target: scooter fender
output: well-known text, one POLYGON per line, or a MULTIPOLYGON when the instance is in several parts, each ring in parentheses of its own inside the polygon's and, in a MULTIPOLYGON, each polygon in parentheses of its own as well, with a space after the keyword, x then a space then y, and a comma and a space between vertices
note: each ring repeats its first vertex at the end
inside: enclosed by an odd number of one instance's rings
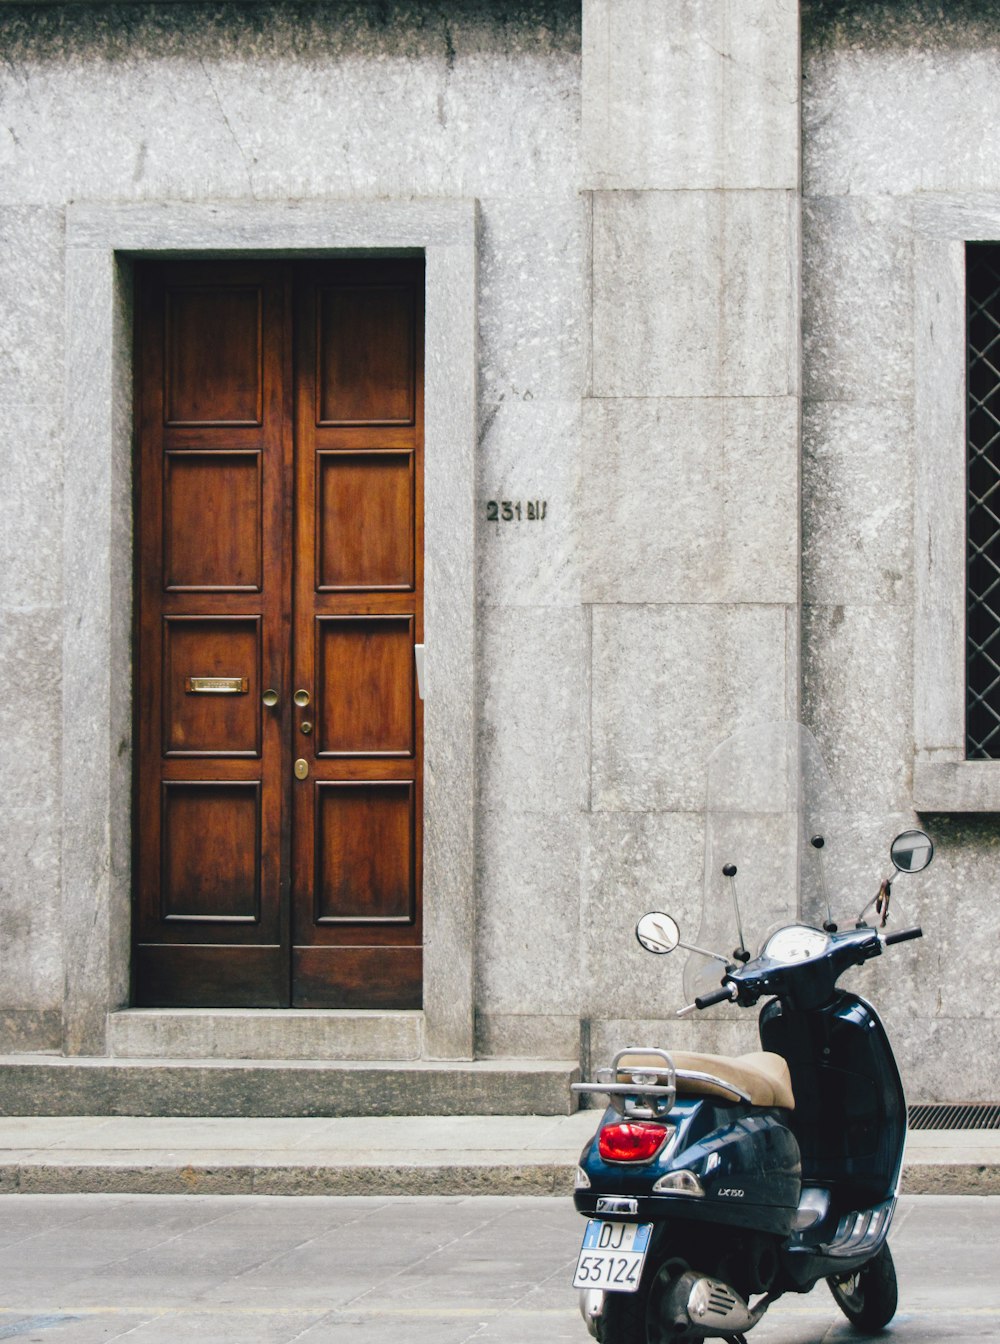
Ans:
POLYGON ((606 1162, 599 1153, 598 1140, 603 1125, 621 1122, 622 1116, 609 1108, 596 1133, 582 1153, 575 1204, 581 1214, 637 1221, 691 1220, 748 1228, 787 1237, 791 1230, 802 1186, 799 1148, 783 1110, 721 1104, 711 1099, 680 1099, 666 1118, 670 1137, 651 1161, 636 1163, 606 1162), (618 1211, 598 1202, 617 1196, 625 1201, 618 1211), (676 1182, 671 1179, 686 1171, 696 1179, 692 1182, 682 1175, 676 1182))

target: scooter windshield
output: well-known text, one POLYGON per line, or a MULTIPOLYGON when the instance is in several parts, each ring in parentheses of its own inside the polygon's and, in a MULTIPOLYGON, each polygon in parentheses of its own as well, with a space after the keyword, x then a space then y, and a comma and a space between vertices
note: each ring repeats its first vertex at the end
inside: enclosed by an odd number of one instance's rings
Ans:
MULTIPOLYGON (((736 733, 714 751, 708 762, 704 887, 701 923, 695 945, 730 958, 743 946, 755 958, 776 928, 799 923, 822 931, 824 924, 852 925, 864 906, 874 897, 888 868, 886 825, 848 809, 834 791, 817 744, 808 729, 794 722, 768 723, 736 733)), ((684 968, 684 990, 688 1001, 719 987, 722 969, 719 963, 692 952, 684 968)))

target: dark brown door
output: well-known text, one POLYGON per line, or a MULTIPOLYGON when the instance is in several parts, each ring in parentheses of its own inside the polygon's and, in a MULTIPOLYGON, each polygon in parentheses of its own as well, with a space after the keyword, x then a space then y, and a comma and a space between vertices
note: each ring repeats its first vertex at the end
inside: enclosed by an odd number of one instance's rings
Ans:
POLYGON ((139 268, 137 338, 137 604, 134 1002, 151 1006, 418 1007, 421 1000, 421 902, 422 712, 414 676, 414 644, 422 642, 422 264, 412 260, 147 264, 139 268))

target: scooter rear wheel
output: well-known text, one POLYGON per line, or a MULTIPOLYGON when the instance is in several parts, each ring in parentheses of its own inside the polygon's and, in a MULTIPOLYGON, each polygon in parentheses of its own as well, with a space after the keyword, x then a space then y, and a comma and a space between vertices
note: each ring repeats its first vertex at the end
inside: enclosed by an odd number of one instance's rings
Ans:
MULTIPOLYGON (((657 1309, 659 1300, 674 1278, 684 1267, 683 1263, 661 1255, 653 1266, 648 1266, 639 1290, 635 1293, 608 1293, 599 1328, 598 1344, 661 1344, 665 1337, 657 1309)), ((685 1332, 680 1334, 670 1329, 670 1344, 691 1344, 700 1337, 696 1334, 685 1332)))
POLYGON ((892 1319, 897 1307, 898 1297, 896 1273, 888 1244, 884 1244, 876 1256, 852 1274, 843 1278, 832 1276, 827 1280, 834 1298, 847 1319, 859 1330, 870 1333, 880 1330, 892 1319))
POLYGON ((608 1293, 600 1323, 598 1336, 599 1344, 647 1344, 646 1321, 646 1308, 647 1294, 643 1292, 633 1293, 608 1293))

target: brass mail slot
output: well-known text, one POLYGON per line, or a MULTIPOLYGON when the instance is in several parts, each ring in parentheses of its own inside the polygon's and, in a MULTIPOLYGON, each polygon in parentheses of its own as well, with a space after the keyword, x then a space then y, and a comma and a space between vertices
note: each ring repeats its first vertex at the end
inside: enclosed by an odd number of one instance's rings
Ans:
POLYGON ((248 690, 248 679, 244 677, 219 677, 208 676, 204 677, 190 677, 186 679, 186 693, 227 694, 245 694, 248 690))

